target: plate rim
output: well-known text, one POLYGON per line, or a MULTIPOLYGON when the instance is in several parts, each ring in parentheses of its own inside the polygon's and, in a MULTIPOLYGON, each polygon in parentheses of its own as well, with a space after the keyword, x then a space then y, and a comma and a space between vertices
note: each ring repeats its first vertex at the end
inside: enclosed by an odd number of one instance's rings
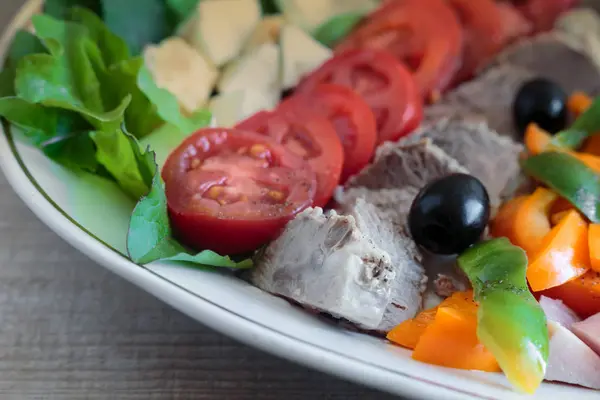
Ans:
MULTIPOLYGON (((40 186, 30 172, 17 149, 9 126, 3 122, 0 126, 0 167, 11 187, 35 216, 66 242, 92 260, 201 323, 240 342, 281 358, 366 386, 411 398, 429 398, 459 400, 469 397, 475 399, 497 399, 459 387, 455 387, 402 371, 392 370, 351 356, 310 341, 281 332, 226 308, 187 289, 148 268, 135 264, 115 249, 87 230, 62 210, 40 186)), ((43 5, 43 0, 27 0, 2 33, 0 40, 0 62, 4 61, 9 46, 16 31, 26 25, 31 17, 43 5)))

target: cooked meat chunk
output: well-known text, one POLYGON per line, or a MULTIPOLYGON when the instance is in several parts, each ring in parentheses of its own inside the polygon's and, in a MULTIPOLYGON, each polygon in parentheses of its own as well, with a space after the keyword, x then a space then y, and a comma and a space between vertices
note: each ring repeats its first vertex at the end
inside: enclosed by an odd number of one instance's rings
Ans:
MULTIPOLYGON (((600 69, 600 14, 595 10, 591 8, 580 8, 564 14, 556 22, 556 29, 564 34, 565 38, 572 47, 587 55, 594 62, 597 69, 600 69)), ((594 0, 596 8, 600 11, 600 1, 594 0)))
MULTIPOLYGON (((408 233, 407 220, 411 205, 419 190, 432 180, 457 172, 468 172, 460 164, 432 142, 430 138, 425 137, 410 143, 386 143, 380 147, 373 163, 356 176, 350 180, 346 189, 337 199, 342 205, 342 210, 355 217, 356 222, 360 229, 371 237, 379 247, 390 254, 393 266, 397 274, 393 287, 391 307, 387 310, 382 328, 392 327, 414 315, 422 305, 423 291, 426 286, 425 264, 420 251, 408 233)), ((436 278, 437 274, 431 274, 427 271, 428 276, 436 278)))
POLYGON ((423 296, 423 308, 428 309, 437 306, 446 297, 457 291, 464 291, 471 287, 467 277, 460 269, 457 264, 455 256, 444 256, 434 255, 423 251, 423 264, 425 267, 428 278, 427 288, 423 296))
POLYGON ((446 298, 457 292, 465 289, 461 287, 462 282, 458 282, 450 276, 445 274, 438 274, 437 278, 433 282, 436 294, 441 297, 446 298))
POLYGON ((595 389, 600 389, 600 356, 596 353, 568 329, 558 323, 550 320, 548 323, 550 338, 549 349, 549 359, 545 379, 551 381, 556 381, 579 385, 595 389))
POLYGON ((310 308, 322 311, 339 318, 343 318, 367 330, 377 330, 382 326, 384 315, 390 304, 392 291, 397 273, 387 252, 378 247, 371 238, 360 230, 353 216, 340 216, 334 210, 324 214, 321 208, 312 208, 304 211, 288 224, 284 232, 261 253, 257 256, 256 265, 251 274, 251 282, 265 291, 288 298, 310 308))
POLYGON ((556 322, 569 329, 576 323, 580 322, 581 320, 574 311, 573 311, 560 300, 549 298, 542 295, 538 301, 546 316, 547 320, 556 322))
POLYGON ((591 57, 585 52, 585 48, 572 47, 570 39, 557 31, 545 34, 539 35, 531 39, 515 44, 504 51, 495 58, 492 65, 504 65, 508 64, 526 69, 538 77, 543 77, 558 83, 568 93, 579 90, 594 94, 600 93, 600 73, 591 57))
POLYGON ((598 354, 600 355, 600 314, 597 314, 590 317, 583 321, 578 321, 574 323, 571 327, 572 330, 578 337, 598 354))
POLYGON ((417 131, 401 142, 412 143, 427 138, 451 157, 455 159, 474 176, 481 180, 488 191, 492 204, 499 205, 503 191, 516 180, 520 172, 518 159, 523 147, 509 138, 499 135, 488 126, 486 122, 474 117, 455 116, 441 119, 434 123, 424 125, 417 131))
MULTIPOLYGON (((538 77, 544 77, 559 83, 568 94, 578 89, 593 94, 600 92, 600 71, 596 66, 589 49, 574 45, 570 35, 553 32, 534 37, 511 46, 499 55, 474 79, 461 85, 447 94, 442 101, 425 109, 425 125, 450 116, 461 119, 475 120, 478 114, 487 121, 488 127, 501 135, 507 135, 518 141, 520 137, 513 120, 512 106, 517 92, 526 81, 538 77)), ((595 58, 600 57, 595 49, 595 58)))
POLYGON ((475 79, 461 85, 453 91, 449 92, 442 102, 429 107, 425 111, 425 121, 437 121, 442 117, 453 116, 460 118, 474 118, 473 115, 480 115, 487 121, 488 127, 501 135, 507 135, 516 139, 520 136, 515 127, 512 114, 512 106, 516 93, 525 82, 535 77, 535 74, 521 67, 506 64, 490 68, 475 79))
POLYGON ((386 191, 384 198, 388 201, 385 205, 382 199, 377 205, 370 203, 361 196, 344 204, 344 211, 353 216, 359 229, 371 238, 379 248, 387 252, 390 256, 392 266, 396 275, 392 282, 392 289, 390 301, 378 330, 384 332, 388 331, 399 323, 415 316, 422 306, 422 293, 424 292, 427 279, 421 261, 421 255, 416 245, 408 233, 406 225, 406 217, 416 192, 410 190, 400 190, 386 191))
POLYGON ((408 186, 397 189, 385 189, 373 190, 363 187, 355 187, 347 189, 337 195, 336 199, 338 203, 343 205, 350 204, 354 204, 357 199, 362 198, 368 203, 376 207, 380 216, 385 220, 398 227, 404 227, 407 222, 408 213, 413 200, 418 193, 419 188, 408 186))
POLYGON ((373 190, 384 189, 398 189, 408 187, 420 189, 432 180, 456 172, 468 173, 469 172, 430 140, 426 138, 415 143, 407 144, 386 142, 377 149, 374 162, 358 174, 350 179, 347 184, 347 188, 360 187, 373 190))

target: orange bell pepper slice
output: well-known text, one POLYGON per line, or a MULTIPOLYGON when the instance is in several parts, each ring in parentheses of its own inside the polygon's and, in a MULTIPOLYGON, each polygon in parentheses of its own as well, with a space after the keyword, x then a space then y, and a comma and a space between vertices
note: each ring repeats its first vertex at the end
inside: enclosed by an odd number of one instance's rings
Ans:
POLYGON ((545 237, 550 233, 552 228, 550 222, 550 210, 552 205, 559 196, 550 190, 545 188, 538 188, 520 207, 515 216, 515 220, 513 224, 512 235, 509 239, 513 244, 522 248, 526 251, 528 257, 532 257, 540 248, 545 237))
MULTIPOLYGON (((550 149, 552 139, 550 134, 532 122, 527 128, 524 139, 526 147, 531 155, 536 155, 550 149)), ((590 138, 587 143, 591 143, 588 148, 588 151, 577 152, 557 147, 552 147, 552 151, 558 151, 565 152, 577 158, 584 163, 590 168, 598 172, 600 172, 600 135, 597 135, 590 138), (598 154, 593 153, 598 150, 598 154), (599 142, 596 144, 597 139, 599 142)))
POLYGON ((585 153, 596 156, 600 156, 600 134, 595 134, 587 139, 580 151, 583 153, 585 153))
POLYGON ((570 210, 563 210, 565 211, 560 211, 556 213, 553 213, 550 218, 551 224, 552 226, 556 226, 557 225, 569 214, 570 210))
POLYGON ((490 224, 490 235, 495 238, 504 237, 510 238, 513 237, 513 228, 517 213, 522 204, 527 200, 529 196, 518 196, 506 202, 501 206, 496 215, 490 224))
POLYGON ((437 312, 433 323, 428 326, 421 337, 412 354, 412 358, 421 362, 453 368, 469 370, 478 370, 490 372, 497 372, 501 370, 494 356, 482 345, 477 336, 477 323, 476 306, 474 311, 467 309, 459 309, 448 307, 440 307, 437 312))
POLYGON ((476 304, 473 299, 473 291, 467 291, 465 292, 457 292, 443 301, 436 307, 422 311, 414 318, 401 323, 390 331, 387 335, 387 339, 396 344, 411 349, 415 348, 420 338, 430 324, 434 321, 437 312, 440 307, 447 307, 461 309, 474 309, 476 313, 476 304))
POLYGON ((542 292, 542 294, 548 297, 561 300, 570 308, 574 311, 582 318, 587 318, 600 312, 600 273, 592 270, 585 274, 560 286, 542 292))
POLYGON ((551 135, 547 132, 534 123, 530 123, 527 127, 524 138, 524 142, 528 151, 531 155, 535 155, 543 152, 547 148, 551 141, 551 135))
POLYGON ((593 270, 600 273, 600 224, 590 224, 588 231, 589 240, 588 240, 590 255, 590 265, 593 270))
POLYGON ((591 106, 593 99, 583 92, 575 92, 568 98, 567 106, 568 110, 578 116, 587 110, 591 106))
POLYGON ((572 210, 552 230, 543 241, 542 245, 538 253, 532 258, 527 270, 527 280, 532 290, 537 292, 561 285, 586 273, 590 268, 590 259, 588 239, 588 224, 577 211, 572 210))

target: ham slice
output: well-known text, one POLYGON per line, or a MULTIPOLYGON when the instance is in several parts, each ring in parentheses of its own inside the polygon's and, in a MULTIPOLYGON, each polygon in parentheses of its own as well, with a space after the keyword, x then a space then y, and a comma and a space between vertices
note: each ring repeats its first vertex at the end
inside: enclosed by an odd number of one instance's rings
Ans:
POLYGON ((561 300, 557 300, 549 298, 545 296, 541 296, 539 303, 545 313, 548 320, 559 323, 569 329, 576 323, 580 322, 581 320, 577 314, 564 304, 561 300))
POLYGON ((558 323, 550 320, 548 324, 550 336, 549 361, 545 379, 551 381, 555 381, 578 385, 595 389, 600 389, 600 356, 568 329, 558 323))
POLYGON ((600 314, 597 314, 583 321, 573 324, 571 329, 580 339, 593 349, 596 353, 600 354, 600 314))

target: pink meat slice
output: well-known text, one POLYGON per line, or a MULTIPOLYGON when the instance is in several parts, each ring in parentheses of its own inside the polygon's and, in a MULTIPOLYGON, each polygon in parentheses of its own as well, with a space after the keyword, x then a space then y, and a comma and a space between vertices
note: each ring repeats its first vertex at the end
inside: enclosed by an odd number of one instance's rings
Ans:
POLYGON ((545 313, 548 320, 556 322, 570 329, 575 324, 581 321, 578 315, 567 306, 560 300, 551 299, 545 296, 541 296, 539 303, 545 313))
POLYGON ((584 342, 597 353, 600 354, 600 313, 599 313, 583 321, 579 322, 573 324, 571 328, 574 333, 584 342))
POLYGON ((578 385, 594 389, 600 389, 600 356, 568 329, 562 325, 549 320, 548 324, 550 336, 549 357, 545 379, 549 381, 555 381, 578 385))

